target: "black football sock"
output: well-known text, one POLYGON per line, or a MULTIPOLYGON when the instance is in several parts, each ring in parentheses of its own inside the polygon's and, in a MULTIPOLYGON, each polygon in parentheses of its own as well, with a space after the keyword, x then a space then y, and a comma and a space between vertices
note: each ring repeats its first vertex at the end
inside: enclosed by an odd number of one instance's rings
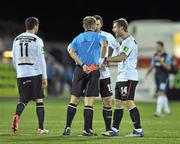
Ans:
POLYGON ((15 114, 19 116, 20 116, 25 108, 26 104, 25 103, 19 102, 16 107, 16 113, 15 114))
POLYGON ((123 115, 123 109, 115 109, 113 119, 113 127, 119 130, 119 128, 123 115))
POLYGON ((112 116, 112 111, 111 107, 104 107, 103 110, 103 117, 105 122, 106 130, 106 131, 111 130, 111 126, 112 116))
POLYGON ((90 129, 92 129, 93 113, 93 107, 91 106, 85 106, 84 109, 84 130, 88 132, 89 132, 90 129))
POLYGON ((68 105, 67 112, 66 123, 66 127, 71 127, 72 122, 74 117, 76 113, 76 111, 77 105, 75 104, 71 103, 68 105))
POLYGON ((36 103, 36 111, 38 119, 39 127, 39 128, 43 130, 45 128, 43 127, 44 121, 44 106, 43 102, 39 102, 41 103, 36 103))
POLYGON ((129 110, 131 119, 134 125, 135 129, 137 129, 141 128, 140 120, 140 116, 139 111, 137 108, 138 107, 135 107, 129 110))

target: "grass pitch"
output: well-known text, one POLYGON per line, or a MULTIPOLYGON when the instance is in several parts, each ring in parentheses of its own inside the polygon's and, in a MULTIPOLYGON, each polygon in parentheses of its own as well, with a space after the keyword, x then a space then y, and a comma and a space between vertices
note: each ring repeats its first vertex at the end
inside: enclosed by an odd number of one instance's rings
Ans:
POLYGON ((124 136, 132 132, 133 128, 129 115, 129 113, 125 108, 123 119, 121 125, 120 136, 114 137, 103 137, 100 133, 105 129, 104 122, 102 116, 102 104, 101 100, 96 100, 94 106, 94 120, 93 125, 94 131, 99 135, 96 137, 87 137, 77 136, 82 133, 83 127, 83 99, 78 107, 76 115, 73 121, 72 128, 72 132, 71 136, 62 136, 63 130, 65 125, 66 115, 66 109, 70 99, 45 99, 45 128, 50 130, 49 134, 45 135, 36 135, 37 125, 37 121, 35 103, 31 102, 29 103, 21 117, 19 130, 15 136, 11 131, 11 125, 12 117, 15 111, 16 105, 19 99, 0 98, 0 144, 58 144, 122 144, 173 144, 180 144, 180 102, 170 102, 170 106, 173 113, 167 116, 163 116, 158 118, 153 116, 155 109, 155 103, 150 103, 136 102, 137 105, 140 111, 141 116, 142 126, 146 137, 140 138, 127 138, 124 136))

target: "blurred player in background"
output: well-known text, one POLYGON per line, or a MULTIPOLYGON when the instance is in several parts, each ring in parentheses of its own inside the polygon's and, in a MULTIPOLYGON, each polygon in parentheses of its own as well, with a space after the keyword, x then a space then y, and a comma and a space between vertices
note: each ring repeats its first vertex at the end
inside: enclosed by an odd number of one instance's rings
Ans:
POLYGON ((93 111, 93 104, 95 97, 99 97, 99 78, 100 74, 98 70, 91 71, 90 66, 91 65, 99 65, 100 68, 103 63, 107 48, 107 41, 106 37, 103 36, 96 32, 96 19, 92 16, 88 16, 83 19, 83 27, 85 31, 77 36, 73 40, 68 47, 69 54, 76 63, 72 84, 70 103, 69 104, 67 110, 66 124, 63 135, 70 135, 71 129, 71 124, 74 117, 76 113, 76 109, 79 102, 81 96, 85 96, 84 101, 84 129, 82 135, 83 136, 94 136, 98 135, 96 134, 92 131, 93 111))
POLYGON ((44 45, 42 39, 40 38, 36 35, 38 31, 39 27, 39 22, 37 18, 33 17, 29 17, 25 20, 25 24, 26 32, 23 33, 17 36, 14 40, 12 49, 13 53, 13 64, 16 70, 17 76, 17 81, 19 92, 20 97, 19 98, 19 102, 17 105, 15 115, 13 116, 12 129, 15 134, 18 129, 18 125, 20 118, 21 115, 25 107, 28 103, 28 102, 32 100, 36 100, 36 109, 39 125, 37 132, 39 134, 44 134, 49 132, 44 127, 44 106, 43 101, 44 95, 43 90, 47 87, 47 83, 46 64, 44 56, 44 45))
POLYGON ((155 69, 155 73, 154 78, 155 76, 156 89, 157 101, 156 105, 156 109, 155 116, 159 116, 162 114, 162 110, 165 114, 169 114, 171 112, 168 103, 168 99, 166 94, 167 90, 168 78, 169 72, 171 68, 171 59, 169 55, 165 52, 164 47, 164 43, 160 41, 157 41, 156 44, 156 52, 153 57, 151 62, 151 66, 147 72, 146 77, 151 73, 153 69, 155 69))
POLYGON ((138 48, 137 44, 135 40, 128 32, 128 24, 126 20, 122 18, 113 21, 113 31, 117 37, 121 37, 123 39, 119 52, 116 53, 116 56, 106 58, 107 63, 113 62, 118 63, 118 73, 117 80, 115 88, 115 108, 113 120, 113 125, 112 129, 117 136, 119 133, 119 126, 121 122, 123 115, 123 105, 125 104, 129 111, 131 119, 134 125, 134 129, 132 134, 127 135, 127 137, 143 137, 144 135, 141 125, 139 110, 138 109, 134 102, 135 90, 138 83, 138 73, 136 68, 137 64, 138 48))
MULTIPOLYGON (((108 67, 104 67, 100 69, 100 93, 103 103, 103 111, 102 111, 105 124, 106 128, 106 131, 101 133, 103 134, 101 135, 107 136, 111 136, 115 134, 111 129, 112 113, 112 99, 111 101, 112 92, 111 85, 110 72, 108 67)), ((107 32, 101 30, 101 29, 103 25, 103 21, 102 17, 98 15, 94 15, 95 19, 96 17, 97 28, 97 32, 98 32, 102 35, 106 37, 108 42, 108 46, 107 51, 105 56, 107 57, 109 54, 109 47, 113 49, 115 51, 119 50, 120 46, 120 45, 116 40, 113 35, 107 32)))

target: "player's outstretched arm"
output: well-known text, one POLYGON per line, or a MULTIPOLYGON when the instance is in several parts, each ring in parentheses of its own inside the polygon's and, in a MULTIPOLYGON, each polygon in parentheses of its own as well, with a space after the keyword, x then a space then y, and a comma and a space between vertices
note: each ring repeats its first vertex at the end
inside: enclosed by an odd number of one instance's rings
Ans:
POLYGON ((126 58, 127 57, 125 53, 119 53, 121 54, 113 57, 107 57, 106 59, 107 63, 113 62, 117 63, 115 62, 121 62, 125 60, 126 58))

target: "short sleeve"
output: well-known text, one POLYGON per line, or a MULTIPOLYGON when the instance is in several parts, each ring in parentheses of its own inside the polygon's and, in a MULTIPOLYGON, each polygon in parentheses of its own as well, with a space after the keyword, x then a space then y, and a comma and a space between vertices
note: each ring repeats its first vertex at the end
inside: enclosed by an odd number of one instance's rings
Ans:
POLYGON ((169 65, 171 64, 171 59, 169 55, 167 55, 165 59, 165 63, 169 65))
POLYGON ((130 45, 124 45, 122 49, 122 52, 125 53, 126 56, 128 56, 132 50, 134 48, 130 45))
POLYGON ((100 42, 103 41, 108 41, 106 37, 101 35, 100 36, 100 40, 99 38, 100 42))
POLYGON ((67 49, 70 50, 71 48, 75 50, 77 50, 77 38, 74 38, 72 42, 69 44, 67 49))

